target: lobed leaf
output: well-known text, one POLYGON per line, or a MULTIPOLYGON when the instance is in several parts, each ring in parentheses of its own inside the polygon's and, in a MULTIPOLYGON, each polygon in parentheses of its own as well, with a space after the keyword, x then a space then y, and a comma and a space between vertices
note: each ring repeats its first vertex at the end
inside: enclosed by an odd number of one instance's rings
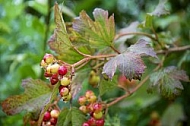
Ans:
POLYGON ((141 56, 148 56, 157 57, 156 54, 151 47, 148 46, 148 42, 144 41, 146 40, 141 39, 135 44, 129 47, 126 52, 122 53, 111 59, 105 64, 103 68, 103 72, 101 73, 104 73, 111 79, 114 75, 117 69, 130 80, 133 79, 140 79, 146 67, 143 62, 141 58, 141 56))
POLYGON ((153 49, 153 48, 150 47, 149 42, 148 42, 143 39, 141 39, 136 42, 138 43, 134 43, 136 44, 130 46, 127 50, 127 51, 132 52, 136 54, 139 54, 141 56, 149 56, 157 58, 156 54, 153 49))
POLYGON ((119 77, 115 76, 114 77, 112 80, 113 81, 103 79, 100 81, 99 88, 100 95, 102 95, 106 93, 107 92, 112 91, 110 90, 115 89, 116 86, 117 88, 117 82, 118 84, 117 78, 119 77))
POLYGON ((159 0, 159 3, 156 7, 154 11, 149 14, 156 16, 159 16, 167 14, 169 14, 169 12, 165 7, 165 3, 166 5, 167 0, 159 0))
POLYGON ((50 47, 50 49, 54 50, 55 52, 59 54, 63 53, 67 51, 71 48, 72 44, 71 43, 67 32, 65 23, 63 19, 62 14, 57 3, 55 3, 54 10, 54 14, 56 26, 56 29, 54 30, 54 34, 53 34, 48 42, 48 43, 50 47))
POLYGON ((113 15, 109 17, 108 16, 108 11, 98 8, 96 8, 93 12, 93 14, 95 21, 94 21, 87 15, 85 11, 83 11, 81 12, 79 17, 75 18, 73 22, 73 29, 79 33, 81 39, 82 37, 84 42, 85 41, 89 44, 91 48, 101 48, 112 45, 113 39, 114 41, 115 32, 115 28, 114 17, 113 15))
POLYGON ((147 90, 150 94, 151 93, 155 90, 156 90, 162 95, 167 98, 172 99, 179 95, 183 89, 183 86, 180 81, 189 81, 189 77, 186 75, 185 71, 177 69, 177 68, 173 66, 169 66, 159 71, 152 74, 151 74, 150 78, 150 82, 149 86, 147 90))
POLYGON ((28 112, 35 112, 40 110, 42 110, 40 109, 48 103, 51 96, 51 88, 44 82, 40 80, 26 79, 24 81, 23 79, 22 85, 25 89, 25 91, 23 94, 19 95, 12 96, 3 101, 2 104, 3 111, 8 115, 13 115, 18 113, 24 110, 25 110, 28 112))
POLYGON ((78 108, 72 107, 71 109, 65 108, 61 111, 59 116, 58 119, 57 126, 81 126, 85 120, 85 116, 78 108))
POLYGON ((103 73, 105 73, 110 79, 114 76, 114 72, 115 74, 117 67, 118 69, 118 70, 130 80, 133 79, 140 79, 143 72, 146 67, 143 62, 140 56, 141 55, 136 54, 132 52, 126 52, 122 54, 120 54, 110 60, 104 65, 103 69, 103 73))

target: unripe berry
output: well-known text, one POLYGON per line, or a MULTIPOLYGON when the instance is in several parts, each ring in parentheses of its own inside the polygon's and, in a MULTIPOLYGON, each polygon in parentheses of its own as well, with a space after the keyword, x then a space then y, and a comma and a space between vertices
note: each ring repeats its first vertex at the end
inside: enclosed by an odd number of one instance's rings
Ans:
POLYGON ((43 121, 49 121, 51 117, 50 112, 46 111, 48 112, 45 112, 43 119, 43 121))
POLYGON ((103 117, 103 113, 101 111, 97 113, 95 112, 93 113, 93 117, 96 119, 101 119, 103 117))
POLYGON ((100 81, 100 77, 96 75, 95 75, 89 78, 89 84, 93 87, 97 87, 97 86, 100 81))
POLYGON ((50 119, 51 125, 56 125, 57 121, 57 118, 52 118, 50 119))
POLYGON ((45 71, 47 74, 51 74, 51 66, 47 66, 47 67, 45 71))
POLYGON ((64 87, 59 91, 61 92, 59 92, 62 97, 68 95, 69 91, 70 90, 66 87, 64 87))
POLYGON ((45 68, 47 65, 43 59, 40 64, 41 67, 45 68))
POLYGON ((69 78, 65 77, 64 76, 61 80, 61 85, 66 86, 67 86, 71 83, 70 82, 69 78))
POLYGON ((54 58, 55 57, 51 54, 47 54, 47 52, 43 58, 43 61, 44 59, 45 63, 50 64, 53 62, 54 58))
POLYGON ((85 94, 86 98, 91 98, 89 97, 95 95, 93 91, 89 90, 88 91, 87 90, 85 94))
POLYGON ((97 120, 96 121, 96 126, 104 126, 104 119, 99 119, 97 120))
POLYGON ((58 70, 58 74, 62 76, 65 76, 63 75, 67 74, 67 68, 64 66, 60 66, 58 70))
POLYGON ((83 105, 79 107, 79 111, 80 110, 84 113, 86 114, 88 111, 86 106, 83 105))
POLYGON ((103 109, 102 104, 98 103, 95 103, 93 107, 95 113, 98 113, 102 111, 103 109))
POLYGON ((80 105, 84 105, 87 101, 87 100, 85 96, 80 96, 82 97, 79 97, 78 101, 80 105))
POLYGON ((88 98, 88 102, 92 103, 96 102, 97 98, 95 95, 93 95, 88 98))
POLYGON ((69 91, 68 95, 62 97, 63 99, 63 101, 69 101, 72 97, 71 93, 69 91))
POLYGON ((91 126, 87 123, 89 122, 84 122, 82 126, 91 126))
POLYGON ((58 118, 59 114, 59 111, 55 109, 53 109, 50 113, 51 117, 54 118, 58 118))
POLYGON ((60 66, 60 65, 56 63, 56 64, 51 65, 50 73, 51 72, 53 74, 57 73, 60 66))

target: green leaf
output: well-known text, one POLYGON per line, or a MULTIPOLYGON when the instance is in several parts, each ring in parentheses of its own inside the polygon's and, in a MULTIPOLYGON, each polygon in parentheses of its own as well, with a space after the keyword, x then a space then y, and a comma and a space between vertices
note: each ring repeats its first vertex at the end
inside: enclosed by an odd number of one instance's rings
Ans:
POLYGON ((85 121, 85 115, 77 108, 74 107, 70 109, 66 108, 64 108, 61 112, 58 118, 57 126, 82 126, 82 125, 85 121))
POLYGON ((111 59, 105 64, 103 68, 103 72, 101 73, 105 73, 110 79, 114 76, 114 72, 115 74, 117 67, 121 73, 126 76, 129 80, 134 79, 140 79, 142 75, 143 72, 144 74, 144 70, 146 67, 143 62, 141 58, 141 56, 148 56, 157 57, 156 54, 151 47, 148 46, 148 42, 145 42, 147 41, 140 39, 136 44, 129 47, 126 52, 122 53, 111 59))
POLYGON ((177 69, 177 68, 173 66, 171 66, 164 68, 159 71, 152 74, 151 73, 150 79, 150 83, 148 89, 147 88, 148 93, 152 93, 155 89, 156 90, 162 95, 167 98, 172 99, 173 99, 181 93, 181 90, 183 90, 183 86, 180 81, 184 81, 188 82, 189 81, 189 77, 187 76, 185 71, 177 69))
POLYGON ((158 16, 169 14, 169 12, 165 7, 165 3, 166 5, 167 0, 159 0, 159 3, 156 7, 154 11, 150 13, 151 15, 158 16))
POLYGON ((152 24, 153 16, 149 14, 146 14, 145 25, 145 27, 150 28, 152 27, 152 24))
POLYGON ((183 108, 183 106, 182 105, 178 103, 174 103, 174 104, 169 105, 165 112, 163 114, 161 121, 163 123, 160 123, 164 126, 175 126, 179 121, 180 120, 184 120, 185 118, 185 114, 183 108))
POLYGON ((106 94, 105 93, 110 91, 116 88, 118 83, 117 77, 118 78, 117 76, 114 76, 112 80, 107 80, 103 79, 100 81, 99 88, 100 95, 106 94))
POLYGON ((53 34, 48 42, 48 43, 50 47, 50 49, 54 50, 56 53, 60 54, 68 51, 72 46, 72 44, 71 43, 67 32, 65 23, 63 19, 62 14, 57 3, 56 2, 54 9, 54 14, 55 18, 56 28, 54 31, 54 34, 53 34))
POLYGON ((43 119, 45 112, 51 107, 52 103, 55 99, 57 96, 59 89, 58 91, 60 84, 61 83, 57 83, 53 88, 50 98, 49 102, 45 105, 44 106, 42 111, 41 112, 40 116, 38 120, 38 124, 40 125, 43 119))
POLYGON ((77 32, 79 33, 81 39, 82 37, 86 43, 89 43, 91 48, 103 48, 107 46, 111 46, 113 42, 115 34, 115 28, 114 17, 113 15, 109 17, 108 16, 108 11, 98 8, 96 8, 95 10, 94 8, 93 14, 95 21, 94 21, 87 15, 85 11, 83 11, 81 12, 79 17, 75 18, 73 22, 73 29, 77 32))
POLYGON ((47 104, 51 95, 51 88, 44 82, 40 80, 26 79, 27 80, 23 80, 22 85, 25 89, 25 91, 23 94, 19 95, 12 96, 3 101, 2 104, 3 111, 8 115, 13 115, 18 113, 24 110, 25 110, 28 112, 35 112, 39 110, 41 110, 41 108, 47 104))

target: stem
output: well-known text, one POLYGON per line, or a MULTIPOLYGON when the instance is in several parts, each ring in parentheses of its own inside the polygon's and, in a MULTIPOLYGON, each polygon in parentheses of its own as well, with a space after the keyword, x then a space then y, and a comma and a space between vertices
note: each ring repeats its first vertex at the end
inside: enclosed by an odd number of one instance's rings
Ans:
POLYGON ((74 46, 73 45, 73 49, 79 53, 81 55, 87 57, 91 56, 92 55, 85 54, 80 51, 74 46))
POLYGON ((112 50, 113 50, 117 53, 120 54, 120 53, 115 47, 111 45, 112 46, 110 46, 112 50))
MULTIPOLYGON (((149 79, 150 75, 147 75, 133 90, 131 92, 127 91, 126 94, 123 95, 117 98, 111 102, 107 104, 107 107, 109 107, 117 103, 125 98, 129 96, 135 92, 149 79)), ((165 55, 162 59, 162 60, 153 71, 157 71, 162 65, 165 59, 165 55)))
POLYGON ((128 32, 130 33, 125 33, 119 34, 115 37, 115 41, 116 40, 121 37, 123 36, 130 35, 142 35, 150 38, 155 41, 157 41, 157 39, 153 37, 152 36, 152 35, 146 33, 140 32, 128 32))
POLYGON ((190 49, 190 45, 188 45, 186 46, 178 47, 170 48, 167 50, 161 50, 155 52, 158 54, 163 54, 167 53, 178 52, 188 50, 190 49))

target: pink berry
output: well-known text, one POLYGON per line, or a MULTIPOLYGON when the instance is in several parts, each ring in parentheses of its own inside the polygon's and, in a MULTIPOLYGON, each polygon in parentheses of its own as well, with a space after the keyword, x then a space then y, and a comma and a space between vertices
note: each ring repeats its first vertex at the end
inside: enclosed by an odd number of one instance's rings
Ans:
POLYGON ((102 111, 103 109, 102 104, 98 103, 95 103, 93 107, 95 113, 96 112, 97 113, 102 111))
POLYGON ((87 100, 85 96, 80 96, 82 97, 79 97, 78 101, 80 105, 84 105, 85 104, 87 100))
POLYGON ((84 122, 82 126, 91 126, 87 123, 89 122, 84 122))
POLYGON ((86 98, 91 98, 89 97, 95 95, 93 91, 89 90, 88 91, 87 90, 85 94, 86 98))
POLYGON ((53 62, 54 58, 55 57, 51 54, 48 54, 46 53, 43 58, 43 61, 44 59, 45 63, 50 64, 53 62))
POLYGON ((46 111, 48 112, 45 112, 43 119, 43 121, 49 121, 51 117, 50 112, 46 111))
POLYGON ((60 66, 58 70, 59 75, 64 76, 66 73, 67 75, 67 68, 64 66, 60 66))
POLYGON ((59 92, 62 97, 68 95, 69 91, 70 90, 66 87, 64 87, 59 91, 61 92, 59 92))

